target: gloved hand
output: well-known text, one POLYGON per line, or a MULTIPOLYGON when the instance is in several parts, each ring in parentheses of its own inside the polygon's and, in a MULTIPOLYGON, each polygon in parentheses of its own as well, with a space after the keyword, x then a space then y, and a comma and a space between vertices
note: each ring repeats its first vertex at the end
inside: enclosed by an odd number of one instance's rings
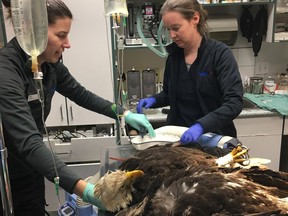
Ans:
POLYGON ((140 131, 140 126, 144 126, 148 132, 151 137, 155 137, 156 135, 154 130, 152 126, 144 114, 141 114, 133 113, 130 111, 125 111, 124 116, 125 122, 127 123, 134 128, 140 131))
POLYGON ((98 199, 94 197, 94 187, 96 186, 90 183, 87 183, 87 184, 84 190, 82 200, 85 202, 90 203, 105 211, 106 210, 104 206, 102 205, 101 200, 98 199))
POLYGON ((184 132, 180 139, 181 144, 186 144, 188 143, 197 141, 199 138, 203 133, 203 128, 201 124, 197 123, 196 123, 189 128, 189 129, 184 132))
POLYGON ((150 97, 148 98, 140 99, 140 101, 138 103, 136 108, 138 113, 143 113, 142 107, 143 109, 143 106, 146 110, 147 109, 151 107, 156 103, 156 99, 154 97, 150 97))

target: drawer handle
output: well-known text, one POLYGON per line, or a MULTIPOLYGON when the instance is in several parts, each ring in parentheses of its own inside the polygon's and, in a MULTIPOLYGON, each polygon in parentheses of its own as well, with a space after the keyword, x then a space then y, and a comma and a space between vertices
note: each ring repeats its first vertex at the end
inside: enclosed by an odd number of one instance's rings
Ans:
POLYGON ((64 120, 63 112, 63 108, 61 104, 60 109, 61 122, 62 121, 64 120))
POLYGON ((70 154, 73 152, 70 150, 66 150, 68 151, 63 151, 57 152, 58 151, 54 152, 58 155, 63 155, 70 154))
POLYGON ((73 121, 74 120, 73 111, 72 105, 70 105, 70 112, 71 120, 73 121))

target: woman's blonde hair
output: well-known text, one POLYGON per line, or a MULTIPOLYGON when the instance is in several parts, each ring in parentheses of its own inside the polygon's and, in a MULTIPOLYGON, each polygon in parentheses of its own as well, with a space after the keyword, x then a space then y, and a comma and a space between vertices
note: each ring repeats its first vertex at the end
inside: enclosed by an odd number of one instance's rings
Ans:
POLYGON ((207 15, 208 17, 207 11, 203 9, 202 5, 196 0, 166 0, 162 7, 161 6, 160 14, 162 15, 170 11, 175 11, 181 13, 185 19, 189 20, 193 18, 193 17, 196 12, 199 13, 200 17, 197 29, 201 36, 206 38, 209 37, 209 32, 207 22, 207 15))

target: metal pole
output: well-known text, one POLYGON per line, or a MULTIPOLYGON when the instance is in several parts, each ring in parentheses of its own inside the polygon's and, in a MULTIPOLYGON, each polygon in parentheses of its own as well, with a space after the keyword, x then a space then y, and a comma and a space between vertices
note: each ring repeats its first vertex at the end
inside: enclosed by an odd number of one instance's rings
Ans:
MULTIPOLYGON (((113 28, 111 31, 111 43, 112 51, 111 49, 112 55, 112 61, 113 79, 114 83, 113 84, 114 90, 113 95, 114 93, 114 101, 116 105, 117 105, 119 101, 118 92, 118 72, 117 74, 118 68, 118 61, 116 53, 117 53, 117 39, 113 28)), ((116 125, 116 143, 120 145, 121 145, 121 136, 120 131, 121 133, 121 127, 120 123, 117 118, 115 123, 116 125)), ((113 19, 114 18, 110 17, 110 26, 113 26, 113 19)))
POLYGON ((3 215, 6 216, 12 216, 14 215, 13 208, 12 199, 12 195, 11 191, 9 175, 8 171, 7 158, 8 154, 5 145, 3 133, 2 123, 1 112, 0 114, 0 152, 1 162, 0 181, 1 196, 3 211, 3 215))

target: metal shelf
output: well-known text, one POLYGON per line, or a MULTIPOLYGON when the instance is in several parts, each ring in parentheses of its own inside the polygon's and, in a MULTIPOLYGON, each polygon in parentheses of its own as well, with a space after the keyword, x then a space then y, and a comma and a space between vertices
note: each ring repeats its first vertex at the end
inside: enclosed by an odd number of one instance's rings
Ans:
POLYGON ((279 33, 274 33, 274 42, 287 42, 288 40, 288 32, 277 32, 279 33))
POLYGON ((208 3, 201 4, 205 7, 209 7, 224 6, 233 6, 250 5, 256 5, 267 4, 271 4, 273 3, 274 5, 274 1, 272 0, 270 1, 259 1, 243 2, 230 2, 216 3, 212 3, 208 4, 208 3))

